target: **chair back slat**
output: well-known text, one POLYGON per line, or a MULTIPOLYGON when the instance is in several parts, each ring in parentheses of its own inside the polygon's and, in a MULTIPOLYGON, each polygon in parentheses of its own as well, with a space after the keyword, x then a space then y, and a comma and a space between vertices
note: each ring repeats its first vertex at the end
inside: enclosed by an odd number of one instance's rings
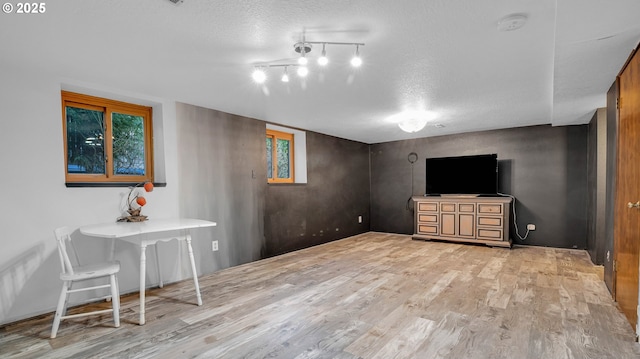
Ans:
POLYGON ((61 264, 62 272, 64 274, 74 274, 74 270, 68 255, 67 248, 67 243, 71 244, 71 239, 68 227, 61 227, 56 229, 55 229, 54 233, 57 241, 58 251, 59 256, 61 264))

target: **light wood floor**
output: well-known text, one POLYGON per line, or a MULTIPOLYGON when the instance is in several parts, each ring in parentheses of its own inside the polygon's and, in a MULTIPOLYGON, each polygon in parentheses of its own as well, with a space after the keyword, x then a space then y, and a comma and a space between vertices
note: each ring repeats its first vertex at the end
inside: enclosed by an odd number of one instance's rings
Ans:
POLYGON ((613 358, 640 358, 640 345, 634 342, 634 331, 616 307, 603 283, 601 269, 592 265, 585 251, 532 247, 498 248, 438 242, 412 241, 409 236, 368 233, 346 239, 229 269, 201 277, 204 306, 196 307, 192 281, 187 281, 148 291, 147 325, 137 326, 137 295, 123 296, 122 327, 113 329, 110 316, 63 321, 57 339, 48 339, 52 317, 47 315, 0 328, 0 357, 7 358, 364 358, 506 358, 510 359, 613 358))

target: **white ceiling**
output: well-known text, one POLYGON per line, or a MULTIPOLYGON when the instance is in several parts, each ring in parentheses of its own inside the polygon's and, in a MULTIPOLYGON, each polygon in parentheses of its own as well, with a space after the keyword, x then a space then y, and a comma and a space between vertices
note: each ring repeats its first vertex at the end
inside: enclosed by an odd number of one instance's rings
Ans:
MULTIPOLYGON (((60 78, 194 104, 240 115, 368 143, 501 128, 543 124, 561 125, 587 123, 596 109, 606 105, 606 93, 630 53, 640 40, 640 0, 379 0, 299 0, 186 0, 178 6, 167 0, 70 0, 46 2, 45 14, 0 14, 0 71, 51 72, 60 78), (270 69, 265 85, 257 85, 250 79, 254 64, 295 58, 293 46, 305 32, 307 41, 365 42, 360 52, 365 64, 355 71, 348 64, 354 47, 327 46, 331 64, 322 70, 311 60, 309 76, 303 83, 294 75, 288 84, 280 82, 282 68, 270 69), (418 133, 406 134, 388 119, 397 113, 414 109, 434 110, 439 116, 418 133), (496 29, 500 18, 513 13, 527 14, 528 22, 518 31, 500 32, 496 29)), ((308 56, 312 59, 319 57, 320 49, 316 46, 308 56)))

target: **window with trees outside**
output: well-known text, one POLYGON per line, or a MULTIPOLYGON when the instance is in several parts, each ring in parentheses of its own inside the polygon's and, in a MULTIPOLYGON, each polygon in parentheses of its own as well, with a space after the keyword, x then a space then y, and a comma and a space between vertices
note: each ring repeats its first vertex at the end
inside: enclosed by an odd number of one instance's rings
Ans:
POLYGON ((294 145, 293 141, 294 137, 292 133, 289 133, 267 129, 266 134, 267 173, 267 177, 268 183, 294 183, 294 173, 293 168, 294 160, 294 145))
POLYGON ((152 142, 152 108, 144 106, 64 91, 61 91, 65 162, 66 183, 121 183, 126 184, 153 181, 152 142))

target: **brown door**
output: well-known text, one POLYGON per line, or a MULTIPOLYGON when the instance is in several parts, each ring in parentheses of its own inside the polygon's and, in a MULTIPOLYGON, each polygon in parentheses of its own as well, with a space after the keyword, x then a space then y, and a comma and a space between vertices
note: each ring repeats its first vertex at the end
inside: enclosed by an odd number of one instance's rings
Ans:
POLYGON ((620 94, 619 111, 619 125, 616 192, 615 205, 614 243, 616 263, 615 284, 615 297, 621 309, 635 329, 637 322, 638 293, 640 242, 640 200, 640 56, 637 52, 631 59, 619 77, 620 94))

